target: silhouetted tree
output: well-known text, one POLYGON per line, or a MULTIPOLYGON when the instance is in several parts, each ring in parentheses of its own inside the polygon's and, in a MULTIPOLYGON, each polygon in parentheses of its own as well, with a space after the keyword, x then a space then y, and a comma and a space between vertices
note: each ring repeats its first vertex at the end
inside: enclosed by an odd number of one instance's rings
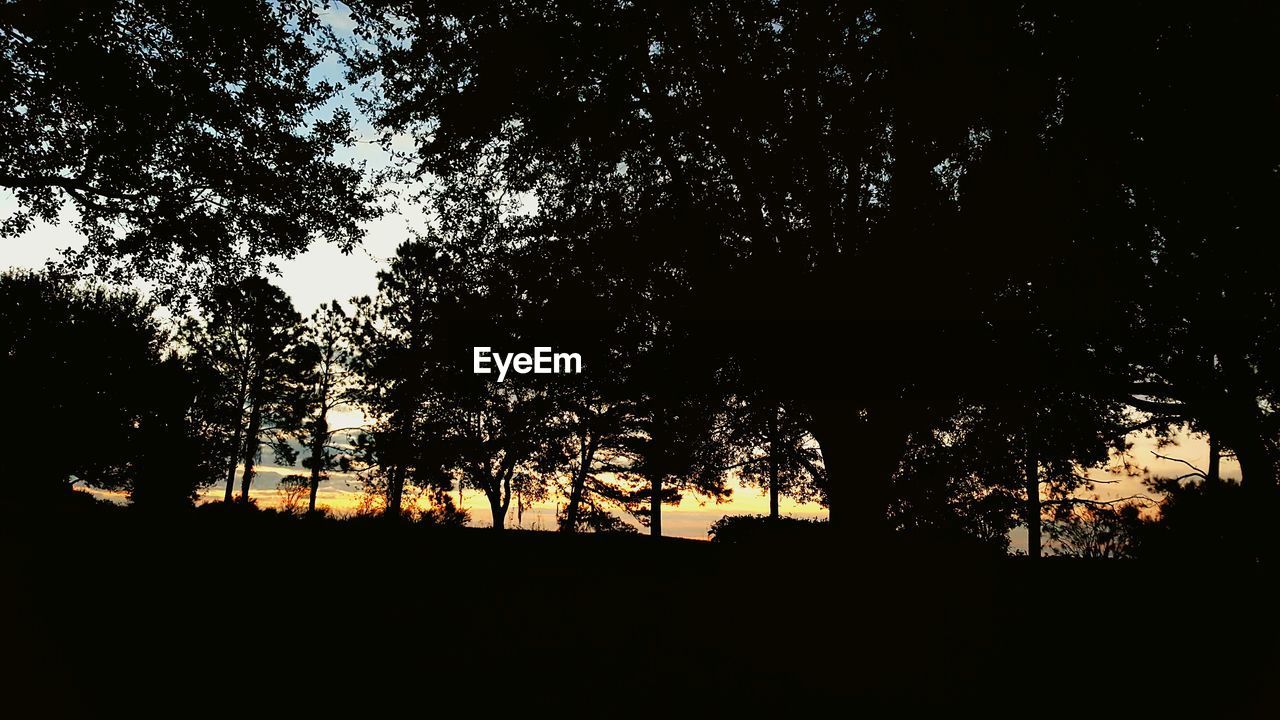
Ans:
POLYGON ((780 517, 780 498, 785 497, 801 502, 825 502, 824 491, 825 478, 820 452, 808 431, 810 419, 795 410, 794 403, 776 401, 767 393, 761 392, 745 398, 738 398, 728 407, 726 420, 738 457, 733 458, 741 480, 748 485, 762 488, 769 494, 769 519, 776 520, 780 517))
POLYGON ((560 530, 573 533, 582 530, 627 532, 633 529, 610 511, 625 510, 624 491, 606 469, 614 463, 626 439, 640 432, 640 407, 630 378, 646 341, 644 298, 637 288, 598 268, 595 258, 613 241, 608 211, 598 208, 575 217, 560 217, 556 243, 534 234, 507 266, 520 276, 521 303, 527 307, 521 333, 542 345, 581 354, 585 364, 582 374, 551 376, 539 380, 553 408, 534 466, 552 485, 560 485, 565 501, 558 518, 560 530))
MULTIPOLYGON (((905 530, 967 537, 1007 550, 1009 530, 1020 523, 1028 530, 1028 556, 1040 557, 1042 549, 1042 525, 1046 517, 1071 517, 1077 506, 1091 502, 1078 495, 1109 479, 1090 476, 1090 471, 1104 469, 1118 473, 1126 469, 1123 459, 1112 455, 1126 452, 1124 416, 1120 407, 1103 393, 1096 397, 1049 385, 1015 388, 1019 373, 1011 371, 1005 376, 1011 383, 985 395, 982 402, 963 401, 946 421, 912 435, 905 460, 895 476, 893 517, 897 525, 905 530)), ((1032 364, 1036 371, 1045 366, 1032 364)))
POLYGON ((638 481, 625 496, 632 513, 648 525, 651 537, 662 537, 662 506, 679 504, 687 492, 721 501, 732 492, 725 486, 724 455, 715 453, 721 449, 712 437, 716 416, 708 414, 696 398, 683 398, 677 402, 663 396, 645 402, 646 411, 640 424, 641 432, 622 438, 621 451, 609 469, 625 480, 638 481))
POLYGON ((596 384, 593 378, 555 395, 556 414, 554 423, 547 428, 546 443, 534 457, 535 467, 552 483, 563 477, 565 504, 558 520, 560 530, 572 533, 583 529, 600 530, 619 529, 618 524, 607 508, 620 503, 619 490, 603 474, 619 451, 619 444, 637 430, 639 421, 633 412, 635 406, 630 400, 615 396, 596 384))
POLYGON ((350 347, 349 343, 350 321, 340 304, 335 301, 318 308, 306 321, 296 350, 299 376, 296 386, 299 396, 297 400, 303 411, 300 440, 309 453, 302 463, 309 471, 308 513, 315 513, 318 488, 329 470, 341 467, 350 458, 333 443, 338 432, 350 432, 355 428, 332 428, 329 417, 331 412, 346 402, 350 389, 350 347))
POLYGON ((184 369, 174 358, 165 358, 166 337, 153 317, 153 305, 133 292, 94 285, 79 286, 41 273, 10 272, 0 275, 0 372, 9 380, 8 411, 2 414, 0 435, 22 446, 25 458, 20 478, 8 491, 31 499, 51 498, 77 485, 126 492, 140 505, 159 506, 189 504, 198 486, 209 481, 187 415, 192 398, 184 369))
POLYGON ((130 502, 137 507, 164 510, 193 505, 200 489, 215 484, 221 477, 224 455, 218 452, 222 446, 217 437, 211 437, 200 416, 197 378, 176 354, 171 353, 149 375, 148 399, 153 408, 138 419, 138 441, 135 452, 135 466, 128 488, 130 502))
POLYGON ((140 272, 168 293, 201 265, 236 278, 252 271, 260 259, 298 254, 315 238, 326 238, 349 250, 361 237, 360 223, 376 214, 360 165, 336 160, 335 152, 352 142, 351 118, 344 108, 324 113, 339 87, 312 76, 323 55, 319 46, 326 30, 319 13, 327 3, 236 0, 216 3, 158 0, 113 0, 91 3, 21 0, 0 4, 0 94, 8 99, 0 120, 0 186, 13 192, 17 208, 0 222, 0 237, 14 237, 31 228, 34 219, 54 223, 69 200, 88 245, 71 254, 72 267, 129 276, 140 272))
POLYGON ((662 537, 662 504, 678 504, 686 491, 720 500, 731 493, 725 485, 726 471, 731 463, 731 446, 724 422, 724 399, 721 387, 706 373, 705 356, 700 357, 693 342, 681 335, 677 325, 665 320, 666 314, 655 314, 646 318, 650 333, 644 344, 645 351, 636 360, 628 388, 636 403, 636 430, 618 439, 616 455, 608 468, 632 486, 625 497, 633 513, 649 526, 651 536, 662 537))
POLYGON ((541 448, 555 410, 542 376, 510 374, 500 383, 493 374, 475 375, 472 365, 473 347, 488 347, 507 352, 530 352, 528 336, 520 331, 535 308, 521 301, 524 295, 519 276, 507 271, 506 256, 500 249, 483 259, 456 255, 429 244, 424 249, 436 252, 435 258, 442 269, 440 282, 432 289, 433 348, 430 369, 437 394, 429 412, 443 456, 444 465, 457 476, 462 485, 481 491, 489 502, 494 528, 502 529, 511 504, 543 496, 542 478, 530 465, 541 448))
POLYGON ((379 439, 388 485, 388 513, 396 514, 406 478, 427 487, 458 484, 483 492, 490 506, 494 528, 502 528, 511 505, 521 496, 540 495, 540 476, 530 468, 553 414, 542 377, 512 374, 499 383, 496 374, 482 375, 473 372, 473 347, 490 347, 503 352, 531 351, 517 330, 530 308, 517 302, 521 295, 518 278, 507 270, 499 253, 471 256, 457 253, 451 245, 433 237, 402 244, 388 270, 380 274, 379 296, 361 302, 360 338, 357 354, 363 376, 372 381, 364 394, 365 404, 378 420, 379 439))
POLYGON ((1156 478, 1149 481, 1150 488, 1160 496, 1158 511, 1151 520, 1138 528, 1137 551, 1141 557, 1183 561, 1192 559, 1220 561, 1249 561, 1257 556, 1257 548, 1250 533, 1241 531, 1240 526, 1244 516, 1240 509, 1248 502, 1240 483, 1226 479, 1212 480, 1191 475, 1179 478, 1156 478))
POLYGON ((1071 557, 1109 559, 1135 557, 1139 551, 1138 543, 1142 533, 1141 506, 1131 501, 1117 504, 1094 504, 1086 503, 1073 505, 1071 510, 1055 519, 1048 527, 1049 534, 1056 543, 1052 554, 1071 557))
POLYGON ((302 421, 296 388, 307 368, 300 364, 296 351, 301 320, 285 292, 261 277, 251 277, 234 284, 214 288, 202 302, 200 316, 189 319, 184 326, 184 340, 210 388, 204 396, 216 406, 208 412, 219 419, 229 440, 230 455, 226 458, 224 502, 231 502, 236 468, 242 467, 240 500, 248 503, 255 465, 264 444, 270 446, 278 459, 292 465, 296 452, 287 441, 302 421))
POLYGON ((1086 212, 1075 236, 1113 280, 1099 287, 1126 327, 1112 344, 1130 370, 1114 391, 1158 422, 1189 421, 1239 458, 1246 497, 1240 529, 1254 533, 1261 553, 1273 534, 1261 530, 1277 507, 1276 377, 1277 277, 1272 228, 1273 201, 1280 184, 1274 169, 1280 150, 1273 128, 1280 117, 1280 82, 1268 68, 1268 38, 1280 24, 1276 8, 1265 5, 1238 6, 1220 14, 1146 5, 1114 13, 1082 7, 1067 11, 1038 8, 1031 12, 1043 63, 1059 85, 1059 126, 1055 133, 1064 151, 1074 156, 1067 175, 1077 180, 1079 203, 1086 212), (1125 78, 1116 66, 1151 69, 1125 78))
POLYGON ((353 2, 358 35, 368 43, 350 59, 354 77, 385 79, 372 103, 373 121, 389 143, 409 135, 416 143, 403 179, 441 178, 428 195, 444 221, 471 213, 475 196, 536 197, 532 221, 553 227, 601 207, 616 216, 602 231, 615 241, 593 257, 599 270, 628 282, 659 268, 677 276, 693 298, 674 319, 777 385, 780 393, 803 404, 826 461, 833 521, 870 532, 886 528, 890 484, 911 429, 932 417, 940 346, 964 354, 989 278, 980 263, 985 236, 960 234, 955 180, 973 153, 982 104, 1005 84, 999 72, 1035 55, 998 34, 1020 39, 1027 33, 1015 8, 774 3, 647 5, 622 2, 548 8, 504 2, 462 12, 442 3, 353 2), (823 361, 800 349, 851 337, 856 351, 823 361), (992 68, 991 44, 1009 52, 992 68))
POLYGON ((310 478, 302 475, 288 475, 281 479, 276 488, 276 492, 279 499, 279 511, 288 515, 298 515, 301 511, 302 498, 308 494, 310 485, 310 478))
POLYGON ((358 471, 377 478, 385 496, 385 515, 399 518, 405 483, 413 480, 427 484, 443 482, 439 464, 431 459, 432 440, 426 429, 422 409, 431 399, 432 383, 426 372, 432 335, 429 319, 429 294, 438 282, 420 244, 402 243, 390 267, 379 273, 378 295, 354 300, 352 363, 357 382, 352 394, 371 422, 371 428, 356 439, 358 471))

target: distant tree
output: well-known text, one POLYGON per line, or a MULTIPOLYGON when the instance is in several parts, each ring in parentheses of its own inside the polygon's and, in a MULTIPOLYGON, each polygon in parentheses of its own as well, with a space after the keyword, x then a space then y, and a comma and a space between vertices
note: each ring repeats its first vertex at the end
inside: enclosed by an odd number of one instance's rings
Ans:
MULTIPOLYGON (((1078 493, 1104 481, 1090 471, 1127 469, 1127 434, 1149 424, 1137 421, 1111 390, 1126 372, 1111 348, 1125 329, 1095 298, 1077 303, 1077 282, 1095 272, 1077 255, 1028 248, 997 272, 1004 283, 976 308, 982 321, 974 328, 971 353, 957 358, 947 392, 934 394, 933 420, 910 431, 907 453, 894 478, 894 518, 899 527, 959 532, 996 545, 1004 545, 1011 522, 1027 528, 1029 556, 1041 556, 1043 521, 1046 516, 1072 512, 1078 493)), ((1061 228, 1071 226, 1075 208, 1056 197, 1040 174, 1054 167, 1053 157, 1044 158, 1045 170, 1028 171, 1010 148, 995 149, 968 175, 962 189, 969 213, 962 221, 988 227, 995 236, 1034 232, 1052 247, 1067 243, 1061 228), (1020 183, 1031 183, 1050 198, 1035 200, 1034 213, 1015 212, 1006 226, 994 220, 1006 192, 1020 183)), ((1026 153, 1043 154, 1048 151, 1033 145, 1015 145, 1026 153)), ((1005 128, 1000 144, 1013 143, 1007 136, 1019 134, 1005 128)))
POLYGON ((261 277, 251 277, 237 283, 214 288, 201 302, 201 314, 186 321, 182 336, 192 359, 202 367, 201 373, 209 387, 202 394, 212 405, 207 414, 221 424, 231 453, 225 459, 225 503, 232 500, 236 469, 242 467, 240 500, 247 503, 255 472, 254 467, 264 445, 270 446, 279 460, 291 465, 297 454, 288 441, 302 422, 302 409, 299 405, 297 388, 307 367, 300 365, 297 350, 301 320, 285 292, 261 277))
MULTIPOLYGON (((558 520, 560 531, 628 532, 634 530, 611 511, 625 511, 620 488, 606 469, 618 455, 625 440, 640 431, 639 405, 629 379, 644 343, 642 300, 631 287, 620 285, 593 267, 584 267, 571 256, 608 239, 599 235, 603 226, 593 217, 579 228, 581 244, 532 243, 523 255, 509 264, 521 273, 522 301, 529 309, 522 333, 547 346, 579 353, 586 363, 581 374, 554 376, 539 383, 549 394, 553 413, 535 460, 535 469, 546 477, 548 484, 560 486, 564 501, 558 520)), ((568 223, 560 232, 576 232, 568 223)))
POLYGON ((650 352, 638 361, 630 389, 636 398, 636 430, 616 441, 617 451, 608 468, 624 482, 626 502, 633 514, 648 525, 651 537, 662 537, 662 505, 678 504, 687 492, 721 501, 732 493, 725 483, 727 469, 731 463, 731 446, 724 426, 723 398, 712 379, 695 372, 699 364, 695 356, 676 350, 680 345, 667 327, 655 326, 655 341, 650 352))
POLYGON ((473 348, 490 347, 501 352, 531 352, 528 335, 521 332, 534 308, 521 300, 524 295, 519 276, 511 271, 500 251, 482 258, 459 256, 434 243, 424 245, 422 250, 433 254, 439 283, 425 290, 431 293, 429 316, 433 326, 433 344, 427 371, 434 385, 433 397, 425 408, 442 467, 456 477, 460 485, 482 492, 489 503, 494 528, 503 529, 510 507, 544 497, 546 488, 532 464, 542 447, 556 410, 548 382, 541 376, 512 374, 499 383, 494 374, 484 375, 473 373, 473 348))
POLYGON ((727 422, 735 450, 734 464, 743 483, 764 489, 769 497, 769 518, 776 521, 780 516, 780 499, 786 497, 801 502, 817 502, 825 504, 825 478, 820 451, 809 432, 810 418, 796 410, 795 404, 775 400, 767 393, 760 392, 746 397, 735 398, 728 411, 727 422))
POLYGON ((566 503, 560 517, 561 529, 617 531, 626 526, 610 512, 618 509, 648 524, 651 535, 661 535, 661 505, 679 502, 685 492, 720 499, 729 493, 724 484, 731 446, 725 409, 726 395, 716 373, 725 358, 714 337, 700 333, 683 322, 701 304, 678 270, 667 265, 660 254, 649 254, 634 243, 637 229, 619 218, 607 203, 556 215, 549 226, 524 226, 525 242, 506 264, 521 275, 520 303, 533 323, 522 323, 523 333, 582 353, 586 363, 583 374, 552 379, 548 384, 553 417, 539 462, 549 474, 564 478, 566 503), (612 264, 625 260, 630 272, 616 275, 612 264), (619 247, 628 248, 621 257, 611 254, 619 247))
POLYGON ((1050 537, 1056 542, 1052 554, 1071 557, 1110 559, 1135 557, 1138 552, 1138 540, 1142 532, 1141 506, 1133 502, 1115 504, 1074 504, 1070 511, 1059 516, 1048 527, 1050 537))
MULTIPOLYGON (((279 511, 289 515, 298 515, 302 510, 302 498, 308 494, 311 480, 306 476, 300 475, 290 475, 281 479, 276 488, 276 492, 279 499, 279 511)), ((313 508, 308 512, 314 512, 313 508)))
POLYGON ((535 468, 552 483, 563 479, 565 504, 558 520, 560 530, 569 533, 585 530, 603 530, 617 527, 605 506, 616 504, 616 493, 608 487, 601 473, 620 440, 628 435, 635 418, 630 412, 631 402, 618 398, 610 400, 588 388, 587 382, 556 394, 557 404, 553 425, 549 426, 545 444, 534 457, 535 468))
POLYGON ((456 506, 449 495, 443 490, 438 488, 433 490, 429 504, 425 507, 419 509, 416 520, 424 525, 439 527, 464 527, 470 522, 471 517, 469 512, 456 506))
POLYGON ((543 434, 544 444, 534 458, 534 468, 543 475, 548 485, 560 485, 564 503, 557 518, 561 532, 628 532, 630 527, 611 511, 628 512, 629 495, 616 475, 630 442, 641 432, 643 420, 638 413, 638 404, 616 393, 617 387, 605 389, 590 378, 566 391, 561 389, 554 394, 554 419, 543 434))
POLYGON ((131 291, 113 290, 97 285, 76 285, 41 273, 9 272, 0 275, 0 371, 9 381, 8 411, 2 414, 0 433, 11 444, 21 444, 28 459, 10 492, 35 500, 52 497, 77 485, 126 492, 138 505, 167 506, 189 504, 198 487, 209 481, 188 412, 193 398, 184 366, 164 353, 167 339, 153 316, 153 305, 131 291))
POLYGON ((429 320, 431 294, 438 281, 434 276, 435 269, 423 246, 407 243, 401 245, 390 267, 378 274, 378 295, 354 299, 356 310, 352 318, 352 370, 355 376, 352 397, 370 420, 370 427, 356 437, 353 455, 355 469, 378 486, 384 497, 383 512, 390 517, 400 517, 406 483, 430 486, 448 485, 439 461, 432 454, 435 439, 427 432, 424 408, 432 399, 432 382, 426 372, 434 329, 429 320))
POLYGON ((542 478, 531 466, 552 418, 551 402, 541 376, 510 376, 500 383, 494 376, 473 373, 473 347, 491 347, 504 352, 530 351, 517 328, 531 308, 521 305, 519 282, 499 255, 464 256, 437 236, 402 243, 389 269, 379 274, 379 295, 358 302, 356 364, 362 379, 361 402, 376 423, 363 441, 369 468, 376 468, 386 484, 388 514, 397 515, 407 481, 425 489, 458 486, 483 492, 489 504, 494 528, 502 529, 513 502, 540 495, 542 478))
POLYGON ((30 229, 35 219, 54 223, 69 200, 88 245, 70 255, 71 267, 122 276, 138 273, 158 282, 160 291, 173 292, 199 266, 227 278, 249 274, 264 257, 292 257, 316 238, 329 239, 348 251, 362 237, 361 222, 375 215, 374 196, 359 165, 335 160, 335 152, 352 142, 351 118, 343 108, 324 116, 339 87, 315 77, 326 27, 320 15, 327 3, 242 0, 214 3, 160 0, 112 0, 90 3, 19 0, 0 4, 0 94, 8 100, 0 114, 0 186, 14 193, 17 208, 0 220, 0 237, 14 237, 30 229))
POLYGON ((1028 531, 1028 555, 1038 558, 1042 552, 1042 526, 1046 518, 1071 515, 1077 505, 1089 502, 1078 495, 1110 480, 1089 475, 1091 470, 1125 471, 1126 427, 1123 409, 1103 393, 1096 396, 1052 386, 1015 388, 1019 377, 1039 378, 1038 370, 1046 366, 1032 362, 1030 373, 1020 373, 1012 367, 998 374, 1010 383, 986 395, 981 402, 969 398, 959 402, 948 420, 912 434, 904 461, 895 477, 892 518, 902 530, 958 534, 1005 549, 1010 529, 1021 523, 1028 531))
POLYGON ((315 513, 319 485, 331 470, 350 463, 344 448, 334 446, 336 433, 353 431, 357 428, 333 428, 329 418, 331 412, 346 402, 350 393, 350 319, 337 301, 319 307, 304 324, 297 348, 298 378, 295 386, 299 396, 297 400, 303 412, 299 438, 309 453, 301 462, 309 470, 308 513, 315 513))

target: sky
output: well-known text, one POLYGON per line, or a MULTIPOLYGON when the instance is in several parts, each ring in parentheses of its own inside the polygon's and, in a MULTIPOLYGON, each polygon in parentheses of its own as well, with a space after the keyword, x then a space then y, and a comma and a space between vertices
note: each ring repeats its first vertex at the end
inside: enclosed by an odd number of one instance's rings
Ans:
MULTIPOLYGON (((322 303, 376 293, 378 271, 386 267, 397 246, 424 224, 421 213, 408 206, 365 225, 366 234, 362 246, 345 256, 334 246, 320 241, 295 258, 276 260, 281 273, 272 280, 290 295, 297 310, 306 317, 322 303)), ((727 514, 766 514, 769 506, 764 492, 753 488, 735 487, 730 501, 721 504, 705 503, 687 496, 679 506, 665 508, 662 520, 666 535, 704 539, 711 524, 727 514)), ((57 225, 39 223, 22 237, 0 239, 0 268, 39 268, 68 248, 76 248, 83 244, 71 225, 72 211, 68 208, 57 225)), ((358 482, 351 476, 335 473, 321 488, 320 503, 342 513, 355 509, 360 492, 358 482)), ((1133 461, 1147 468, 1150 476, 1172 477, 1186 473, 1185 465, 1154 457, 1155 440, 1134 435, 1133 461)), ((254 494, 262 506, 275 506, 280 498, 275 488, 281 478, 304 470, 272 465, 268 454, 256 480, 254 494)), ((1093 495, 1105 500, 1148 492, 1139 477, 1117 477, 1093 470, 1089 475, 1108 482, 1097 486, 1093 495)), ((1207 457, 1207 445, 1200 439, 1182 435, 1175 446, 1160 450, 1161 454, 1177 457, 1203 468, 1207 457)), ((508 526, 554 528, 556 505, 553 501, 528 509, 519 523, 513 506, 508 526)), ((372 130, 363 122, 356 123, 358 141, 349 156, 376 165, 382 161, 372 130)), ((473 525, 491 524, 487 502, 476 492, 464 493, 461 505, 470 510, 473 525)), ((784 514, 799 517, 826 517, 826 510, 815 504, 798 504, 787 501, 781 506, 784 514)), ((329 19, 338 31, 349 30, 345 9, 339 3, 329 19)), ((0 188, 0 218, 13 209, 15 200, 8 192, 0 188)), ((330 61, 318 69, 317 76, 338 80, 338 67, 330 61)), ((1223 460, 1223 476, 1239 479, 1239 468, 1232 460, 1223 460)), ((1025 549, 1025 532, 1014 531, 1013 548, 1025 549)), ((356 414, 337 422, 343 427, 358 424, 360 417, 356 414)), ((212 488, 208 496, 221 498, 222 489, 212 488)), ((350 98, 345 96, 334 103, 350 105, 350 98)))

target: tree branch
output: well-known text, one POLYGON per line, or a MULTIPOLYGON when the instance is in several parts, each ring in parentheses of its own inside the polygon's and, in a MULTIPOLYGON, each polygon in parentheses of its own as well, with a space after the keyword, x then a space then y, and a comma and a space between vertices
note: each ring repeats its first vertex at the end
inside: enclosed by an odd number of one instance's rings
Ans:
POLYGON ((56 175, 34 176, 19 176, 6 173, 0 173, 0 185, 12 188, 29 188, 54 187, 74 193, 78 192, 91 194, 116 199, 136 199, 138 194, 125 194, 104 190, 77 178, 68 178, 56 175))
POLYGON ((1151 454, 1160 459, 1179 463, 1184 465, 1195 471, 1195 473, 1204 476, 1208 475, 1205 471, 1182 459, 1163 455, 1151 450, 1151 454))

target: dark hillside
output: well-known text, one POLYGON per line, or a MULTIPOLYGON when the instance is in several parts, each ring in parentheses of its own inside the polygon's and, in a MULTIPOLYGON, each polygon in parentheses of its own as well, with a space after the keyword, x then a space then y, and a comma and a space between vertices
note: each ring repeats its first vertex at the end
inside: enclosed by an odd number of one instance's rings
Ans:
POLYGON ((435 529, 376 522, 300 522, 263 513, 198 512, 159 523, 125 511, 92 510, 29 522, 7 540, 6 705, 34 705, 41 714, 184 714, 196 712, 351 707, 358 717, 402 707, 416 716, 447 705, 478 712, 548 710, 565 716, 680 715, 705 707, 783 707, 806 714, 831 705, 852 713, 971 709, 985 716, 1012 714, 1027 704, 1082 717, 1194 707, 1217 717, 1249 716, 1275 706, 1276 619, 1262 575, 1239 567, 1179 567, 1120 562, 993 560, 919 547, 845 550, 793 544, 771 549, 643 538, 435 529), (245 550, 238 563, 221 559, 228 543, 245 550))

